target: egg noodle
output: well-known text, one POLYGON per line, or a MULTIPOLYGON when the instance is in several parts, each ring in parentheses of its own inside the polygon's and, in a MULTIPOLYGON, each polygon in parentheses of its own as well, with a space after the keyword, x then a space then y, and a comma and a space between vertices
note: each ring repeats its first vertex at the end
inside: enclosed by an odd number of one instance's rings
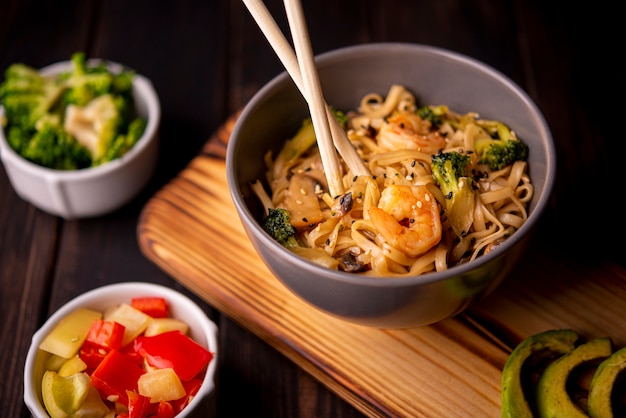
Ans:
POLYGON ((287 209, 301 247, 293 248, 294 252, 330 268, 376 276, 418 275, 447 269, 451 266, 475 259, 506 239, 526 221, 528 204, 532 198, 534 189, 527 172, 527 161, 518 160, 498 170, 492 170, 485 164, 479 163, 478 143, 492 141, 504 135, 513 140, 520 140, 500 121, 481 119, 477 113, 457 114, 443 105, 422 107, 440 119, 438 124, 420 114, 415 96, 403 86, 393 85, 385 97, 374 93, 363 96, 358 110, 345 113, 347 136, 370 171, 372 176, 354 176, 345 164, 342 179, 346 192, 340 196, 330 196, 318 149, 313 140, 307 148, 294 151, 294 143, 307 128, 310 136, 313 128, 304 124, 300 131, 274 159, 270 152, 266 155, 268 194, 259 181, 251 186, 266 207, 287 209), (469 174, 459 182, 471 185, 470 193, 451 207, 452 192, 445 196, 432 173, 433 156, 439 153, 457 152, 469 158, 469 174))

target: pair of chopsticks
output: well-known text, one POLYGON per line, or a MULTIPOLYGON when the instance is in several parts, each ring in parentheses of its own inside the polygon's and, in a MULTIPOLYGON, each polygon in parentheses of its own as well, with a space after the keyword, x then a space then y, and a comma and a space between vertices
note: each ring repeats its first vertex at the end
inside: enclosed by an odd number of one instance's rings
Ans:
POLYGON ((272 17, 262 0, 242 0, 264 35, 267 39, 290 76, 308 104, 324 168, 329 184, 329 191, 333 197, 343 194, 344 190, 340 175, 341 168, 337 152, 341 155, 353 174, 370 176, 369 171, 348 139, 346 134, 335 118, 329 105, 325 102, 315 64, 305 19, 300 0, 284 0, 286 12, 294 44, 295 52, 272 17))

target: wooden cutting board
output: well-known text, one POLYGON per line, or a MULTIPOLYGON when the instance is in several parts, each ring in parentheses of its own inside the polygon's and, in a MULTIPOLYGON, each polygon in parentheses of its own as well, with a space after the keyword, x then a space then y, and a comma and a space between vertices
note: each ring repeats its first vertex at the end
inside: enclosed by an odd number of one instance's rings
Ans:
POLYGON ((525 337, 544 330, 556 328, 573 328, 586 338, 611 335, 617 347, 626 345, 626 328, 622 322, 626 300, 626 272, 618 266, 580 264, 574 257, 566 258, 546 248, 531 247, 513 274, 489 297, 465 313, 430 326, 403 330, 381 330, 350 324, 329 316, 311 307, 289 291, 272 275, 258 256, 244 233, 228 191, 224 158, 227 143, 236 118, 236 114, 222 126, 184 170, 149 201, 143 210, 138 223, 138 244, 146 257, 211 305, 266 341, 368 416, 439 417, 500 417, 500 382, 501 370, 511 349, 525 337))

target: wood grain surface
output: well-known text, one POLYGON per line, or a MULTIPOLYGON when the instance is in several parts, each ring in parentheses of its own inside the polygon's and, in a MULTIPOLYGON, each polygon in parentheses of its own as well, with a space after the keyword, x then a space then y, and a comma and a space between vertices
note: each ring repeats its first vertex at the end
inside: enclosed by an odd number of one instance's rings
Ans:
MULTIPOLYGON (((154 179, 134 201, 114 213, 94 219, 65 221, 35 208, 16 194, 4 168, 0 168, 0 395, 1 417, 30 417, 23 399, 23 366, 32 335, 53 312, 69 300, 96 287, 126 281, 145 281, 175 288, 195 300, 220 327, 217 417, 326 418, 359 418, 365 415, 433 417, 498 417, 499 371, 509 351, 521 338, 547 328, 568 326, 590 337, 610 334, 618 344, 626 344, 622 313, 626 310, 624 242, 626 227, 618 200, 623 169, 621 159, 624 140, 619 127, 621 102, 626 93, 626 73, 615 59, 623 49, 623 17, 608 2, 596 4, 534 0, 333 0, 303 0, 314 51, 319 54, 341 47, 376 42, 409 42, 444 48, 480 60, 507 75, 529 93, 544 115, 554 136, 558 164, 555 192, 536 240, 512 276, 488 299, 456 318, 422 329, 398 332, 372 331, 337 323, 302 304, 269 275, 243 237, 226 191, 221 156, 229 133, 227 124, 220 131, 221 140, 207 142, 210 135, 283 68, 242 2, 229 0, 156 2, 149 0, 111 0, 44 2, 29 0, 0 0, 0 70, 18 61, 38 67, 67 59, 75 50, 125 64, 151 79, 162 103, 161 152, 154 179), (395 381, 401 366, 412 376, 395 381), (468 403, 474 415, 458 405, 468 403), (479 357, 477 365, 462 363, 479 357)), ((289 33, 282 0, 264 0, 285 33, 289 33)))
POLYGON ((141 214, 138 226, 139 247, 147 257, 210 304, 264 340, 365 414, 372 416, 458 416, 495 417, 500 415, 500 372, 511 349, 524 337, 551 328, 573 328, 585 337, 610 335, 618 346, 626 344, 626 331, 621 320, 623 301, 626 297, 626 276, 623 269, 614 265, 572 264, 572 258, 564 260, 536 239, 517 269, 492 295, 465 313, 430 326, 401 330, 384 330, 350 324, 322 313, 301 300, 282 285, 264 265, 244 233, 229 193, 226 180, 224 154, 236 114, 223 125, 185 169, 150 200, 141 214))

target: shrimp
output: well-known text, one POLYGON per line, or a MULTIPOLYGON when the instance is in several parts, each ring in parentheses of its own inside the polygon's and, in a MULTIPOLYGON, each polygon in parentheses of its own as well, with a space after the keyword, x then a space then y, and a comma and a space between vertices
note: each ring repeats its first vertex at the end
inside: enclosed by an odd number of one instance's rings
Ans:
POLYGON ((430 132, 430 123, 425 123, 416 113, 400 113, 393 116, 389 117, 381 127, 377 137, 378 143, 382 151, 391 151, 399 149, 409 149, 431 154, 435 153, 440 149, 445 148, 446 142, 445 138, 437 132, 430 132))
POLYGON ((370 220, 383 238, 392 246, 410 257, 415 257, 426 252, 438 244, 442 235, 442 227, 440 217, 440 212, 437 201, 425 186, 390 185, 383 190, 378 206, 369 210, 370 220))

